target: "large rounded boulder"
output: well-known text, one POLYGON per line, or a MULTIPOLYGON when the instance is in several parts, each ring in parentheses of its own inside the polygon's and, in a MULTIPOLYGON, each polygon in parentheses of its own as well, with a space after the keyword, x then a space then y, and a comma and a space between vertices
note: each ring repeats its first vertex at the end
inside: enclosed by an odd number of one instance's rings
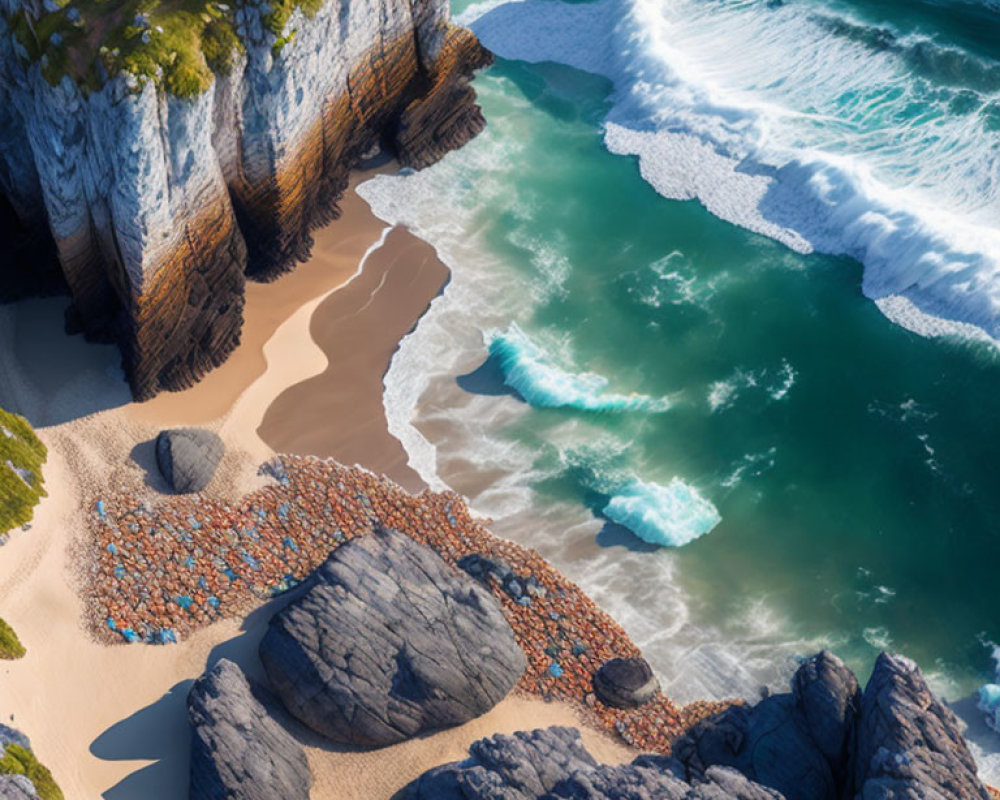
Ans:
POLYGON ((308 800, 312 780, 305 753, 301 745, 273 719, 257 697, 241 669, 231 661, 222 659, 194 684, 188 698, 188 711, 192 732, 190 772, 190 797, 202 800, 308 800))
POLYGON ((616 658, 604 663, 594 675, 593 686, 596 697, 605 704, 618 709, 636 708, 650 701, 660 690, 659 684, 648 662, 639 656, 631 658, 616 658))
POLYGON ((183 494, 201 491, 209 484, 224 454, 224 446, 220 438, 213 432, 201 429, 183 428, 162 431, 157 437, 155 445, 156 459, 159 470, 172 491, 183 494))
POLYGON ((315 586, 272 618, 259 652, 272 686, 290 713, 317 732, 336 742, 381 747, 404 740, 428 730, 461 724, 488 711, 514 687, 525 669, 525 659, 494 597, 462 573, 444 562, 435 552, 400 533, 386 531, 354 539, 337 549, 317 572, 315 586))

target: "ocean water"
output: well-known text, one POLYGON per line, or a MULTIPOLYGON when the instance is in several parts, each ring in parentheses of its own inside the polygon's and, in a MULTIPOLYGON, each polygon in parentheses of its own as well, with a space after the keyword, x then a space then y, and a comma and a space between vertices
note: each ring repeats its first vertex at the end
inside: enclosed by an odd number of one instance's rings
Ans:
POLYGON ((977 688, 994 680, 993 642, 1000 641, 1000 612, 996 576, 1000 562, 1000 350, 1000 9, 990 3, 781 0, 522 0, 454 8, 500 58, 474 82, 489 125, 480 138, 419 174, 377 177, 359 189, 378 215, 429 240, 453 270, 453 279, 394 359, 384 385, 390 426, 427 482, 463 492, 500 533, 535 548, 579 582, 629 630, 675 698, 755 696, 764 684, 782 687, 799 656, 831 646, 865 678, 876 652, 887 647, 913 656, 971 725, 986 775, 995 780, 1000 737, 986 729, 975 706, 977 688))

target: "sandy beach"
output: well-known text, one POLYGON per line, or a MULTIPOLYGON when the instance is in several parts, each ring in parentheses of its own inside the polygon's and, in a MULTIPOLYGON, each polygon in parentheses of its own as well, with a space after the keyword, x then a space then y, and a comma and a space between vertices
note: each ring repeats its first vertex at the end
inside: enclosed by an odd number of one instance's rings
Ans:
MULTIPOLYGON (((256 467, 274 453, 269 442, 302 441, 304 427, 269 425, 265 420, 272 405, 302 403, 318 415, 329 401, 342 411, 327 413, 316 440, 350 463, 375 453, 379 470, 406 481, 405 460, 379 422, 381 377, 400 335, 410 329, 447 276, 405 231, 388 234, 385 253, 370 251, 371 269, 358 274, 361 261, 385 230, 352 190, 343 198, 343 218, 317 233, 313 259, 273 284, 249 286, 243 344, 226 364, 192 389, 136 405, 129 400, 115 347, 91 345, 60 333, 65 299, 32 300, 0 308, 0 338, 12 345, 0 352, 0 406, 27 416, 50 450, 45 473, 47 494, 29 531, 16 530, 0 554, 0 613, 15 629, 29 652, 22 660, 2 663, 0 706, 5 721, 23 730, 70 800, 150 800, 186 797, 188 734, 184 701, 191 681, 222 656, 235 660, 251 675, 260 674, 255 647, 280 598, 257 609, 244 620, 225 620, 198 631, 180 644, 162 647, 99 645, 85 628, 78 544, 86 533, 85 503, 102 492, 127 491, 156 500, 164 488, 153 463, 152 439, 163 426, 199 423, 220 433, 228 452, 206 495, 222 499, 235 498, 261 484, 256 467), (363 319, 373 348, 348 368, 362 403, 330 388, 339 380, 327 361, 354 313, 363 319), (403 301, 412 312, 405 324, 382 331, 403 301)), ((464 756, 469 743, 485 734, 550 724, 578 724, 571 707, 512 695, 489 714, 462 727, 378 751, 348 754, 312 747, 309 758, 316 778, 313 798, 385 798, 428 767, 464 756)), ((618 762, 632 755, 628 749, 603 734, 587 730, 584 737, 597 757, 618 762)), ((338 352, 356 352, 362 338, 338 352)))
POLYGON ((383 244, 366 259, 363 273, 322 302, 311 319, 310 336, 327 356, 328 364, 323 373, 285 390, 269 407, 257 434, 276 452, 332 457, 344 464, 360 464, 378 473, 386 474, 412 492, 424 488, 418 475, 406 465, 406 454, 399 442, 386 434, 387 426, 382 400, 384 374, 400 341, 446 283, 449 272, 431 247, 402 228, 392 228, 386 236, 383 244), (377 439, 385 446, 371 447, 377 439))

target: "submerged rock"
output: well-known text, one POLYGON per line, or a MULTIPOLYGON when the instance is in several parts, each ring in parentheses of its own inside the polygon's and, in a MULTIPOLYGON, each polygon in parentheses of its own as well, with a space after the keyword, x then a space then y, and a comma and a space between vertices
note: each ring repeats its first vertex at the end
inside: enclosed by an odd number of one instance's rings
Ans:
POLYGON ((640 756, 626 766, 599 765, 584 748, 578 730, 562 726, 512 734, 497 735, 476 742, 471 746, 469 759, 430 770, 400 792, 395 800, 531 800, 563 798, 584 800, 783 800, 778 792, 754 784, 738 773, 722 768, 712 768, 696 785, 685 781, 683 767, 674 759, 662 756, 640 756))
POLYGON ((616 658, 604 663, 594 675, 593 686, 595 694, 600 701, 609 706, 620 709, 636 708, 650 701, 660 690, 659 684, 651 668, 644 658, 616 658))
POLYGON ((337 549, 317 573, 317 585, 274 617, 260 647, 260 655, 271 682, 288 710, 305 724, 334 741, 379 746, 399 742, 427 730, 463 723, 488 711, 512 689, 525 669, 525 658, 494 598, 427 547, 402 534, 387 531, 354 539, 337 549))
POLYGON ((224 454, 224 446, 221 439, 213 432, 201 429, 185 428, 181 429, 164 430, 157 436, 155 448, 157 464, 162 475, 172 490, 181 494, 201 491, 209 484, 224 454))
POLYGON ((988 800, 990 794, 978 779, 975 763, 962 736, 957 718, 932 695, 917 665, 905 657, 881 653, 862 698, 855 766, 856 797, 867 800, 988 800))
POLYGON ((188 698, 188 715, 193 729, 190 772, 190 797, 205 800, 307 800, 312 780, 304 750, 299 743, 270 717, 267 710, 255 696, 241 668, 224 658, 194 684, 188 698))

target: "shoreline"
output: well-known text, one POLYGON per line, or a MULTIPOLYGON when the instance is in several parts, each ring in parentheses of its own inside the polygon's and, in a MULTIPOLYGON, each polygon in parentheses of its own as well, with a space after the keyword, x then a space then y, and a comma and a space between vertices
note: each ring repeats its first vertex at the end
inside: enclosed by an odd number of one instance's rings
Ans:
MULTIPOLYGON (((23 659, 3 664, 0 706, 29 737, 40 760, 50 768, 68 800, 176 798, 186 793, 188 736, 185 700, 189 683, 220 657, 232 658, 255 675, 255 650, 269 609, 284 601, 256 602, 246 618, 226 618, 193 633, 186 641, 162 647, 109 645, 96 642, 86 627, 86 580, 79 549, 87 540, 87 501, 123 489, 154 500, 163 498, 164 485, 155 467, 152 440, 161 427, 196 423, 219 432, 228 452, 205 495, 225 503, 263 485, 256 468, 274 453, 255 433, 267 410, 279 394, 323 372, 328 362, 319 347, 301 348, 316 309, 359 271, 359 263, 386 227, 353 191, 344 196, 344 216, 317 233, 314 259, 272 284, 253 285, 243 343, 225 366, 192 388, 137 405, 129 397, 116 347, 90 344, 62 333, 61 319, 65 298, 26 301, 0 308, 0 330, 14 346, 0 353, 0 368, 9 379, 0 390, 0 404, 28 417, 50 451, 44 471, 48 495, 37 508, 30 531, 14 530, 0 560, 0 613, 15 629, 28 651, 23 659)), ((402 745, 405 749, 324 757, 325 767, 317 767, 317 798, 341 796, 344 777, 368 770, 374 784, 380 775, 391 775, 404 751, 409 776, 464 755, 471 741, 495 730, 515 730, 528 717, 536 724, 582 724, 571 706, 511 695, 483 719, 402 745)), ((628 760, 633 752, 609 736, 584 728, 588 746, 605 760, 628 760)), ((358 797, 372 798, 370 782, 358 797)))

